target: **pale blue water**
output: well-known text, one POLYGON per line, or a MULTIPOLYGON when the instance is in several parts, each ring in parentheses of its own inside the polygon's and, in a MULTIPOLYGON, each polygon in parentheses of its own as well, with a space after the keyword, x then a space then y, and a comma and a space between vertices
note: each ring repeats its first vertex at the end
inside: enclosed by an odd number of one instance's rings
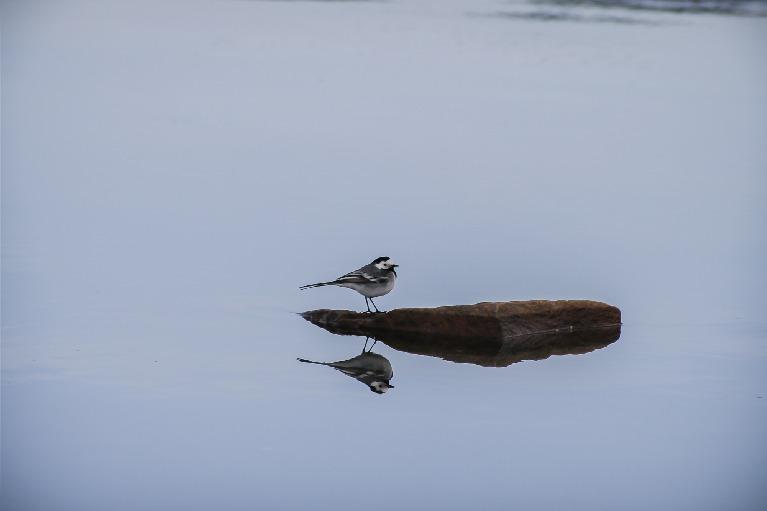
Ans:
POLYGON ((3 7, 3 168, 2 509, 11 511, 315 509, 762 509, 767 498, 767 322, 765 141, 767 132, 764 48, 767 20, 756 18, 639 13, 657 24, 553 23, 492 17, 495 11, 531 7, 490 2, 199 2, 178 3, 6 2, 3 7), (398 288, 376 302, 384 308, 520 299, 598 299, 621 307, 624 324, 620 341, 590 353, 489 368, 398 352, 379 342, 373 350, 392 361, 395 388, 383 396, 332 369, 298 363, 296 357, 328 361, 357 356, 364 339, 332 335, 302 320, 296 312, 322 307, 362 309, 365 301, 347 289, 297 290, 299 285, 338 276, 384 254, 400 263, 398 288))

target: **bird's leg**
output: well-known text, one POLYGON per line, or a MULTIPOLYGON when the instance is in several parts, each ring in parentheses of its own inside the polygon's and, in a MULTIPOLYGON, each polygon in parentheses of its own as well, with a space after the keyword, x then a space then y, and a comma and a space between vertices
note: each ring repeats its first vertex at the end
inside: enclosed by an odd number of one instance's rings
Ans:
POLYGON ((376 314, 381 312, 377 307, 371 297, 370 300, 370 301, 373 305, 375 309, 376 314))
POLYGON ((368 299, 366 296, 365 298, 367 310, 368 313, 371 313, 370 307, 368 303, 368 299))
POLYGON ((362 353, 364 354, 367 347, 367 343, 369 339, 369 337, 366 337, 364 346, 363 347, 362 353))
POLYGON ((369 353, 378 341, 377 339, 374 339, 374 342, 373 342, 368 350, 369 353))

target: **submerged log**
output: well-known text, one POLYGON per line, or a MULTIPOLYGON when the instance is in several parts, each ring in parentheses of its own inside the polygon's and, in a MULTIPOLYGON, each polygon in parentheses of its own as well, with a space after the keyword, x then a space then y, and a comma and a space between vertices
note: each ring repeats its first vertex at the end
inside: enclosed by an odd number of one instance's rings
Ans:
POLYGON ((438 357, 457 362, 465 362, 488 366, 504 366, 523 360, 539 360, 555 354, 579 354, 602 348, 620 337, 620 312, 617 308, 600 302, 588 301, 525 301, 521 302, 488 302, 470 305, 401 309, 379 314, 359 313, 351 311, 322 309, 302 313, 305 319, 333 333, 344 335, 357 335, 371 337, 401 351, 438 357))
POLYGON ((552 333, 589 328, 619 325, 621 321, 620 310, 613 306, 596 301, 574 300, 552 301, 537 300, 533 301, 485 302, 472 305, 445 306, 433 308, 410 308, 396 309, 386 313, 360 313, 352 311, 322 309, 305 312, 301 315, 310 322, 336 333, 351 335, 371 335, 377 333, 423 334, 473 338, 506 340, 514 337, 536 333, 552 333))

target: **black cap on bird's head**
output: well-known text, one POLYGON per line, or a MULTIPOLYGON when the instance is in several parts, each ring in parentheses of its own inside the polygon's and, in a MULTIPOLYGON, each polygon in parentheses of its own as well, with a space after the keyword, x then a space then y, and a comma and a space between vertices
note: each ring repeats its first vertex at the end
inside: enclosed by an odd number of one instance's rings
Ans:
POLYGON ((389 384, 387 381, 373 381, 369 386, 370 390, 376 393, 380 394, 384 394, 390 388, 394 388, 394 386, 389 384))
POLYGON ((392 271, 396 276, 396 271, 393 269, 399 266, 392 261, 389 257, 383 256, 384 257, 379 257, 374 260, 371 264, 375 265, 378 268, 382 270, 387 270, 392 271))

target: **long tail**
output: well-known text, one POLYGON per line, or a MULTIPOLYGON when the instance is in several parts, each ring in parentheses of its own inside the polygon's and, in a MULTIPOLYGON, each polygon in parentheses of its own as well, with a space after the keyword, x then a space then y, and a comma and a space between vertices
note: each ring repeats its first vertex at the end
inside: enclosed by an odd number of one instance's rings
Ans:
POLYGON ((298 288, 301 290, 312 288, 321 287, 331 285, 335 285, 335 282, 320 282, 322 283, 318 283, 307 285, 305 285, 298 288))
POLYGON ((318 362, 300 358, 297 358, 298 361, 305 363, 315 364, 322 365, 329 365, 328 363, 318 362))

